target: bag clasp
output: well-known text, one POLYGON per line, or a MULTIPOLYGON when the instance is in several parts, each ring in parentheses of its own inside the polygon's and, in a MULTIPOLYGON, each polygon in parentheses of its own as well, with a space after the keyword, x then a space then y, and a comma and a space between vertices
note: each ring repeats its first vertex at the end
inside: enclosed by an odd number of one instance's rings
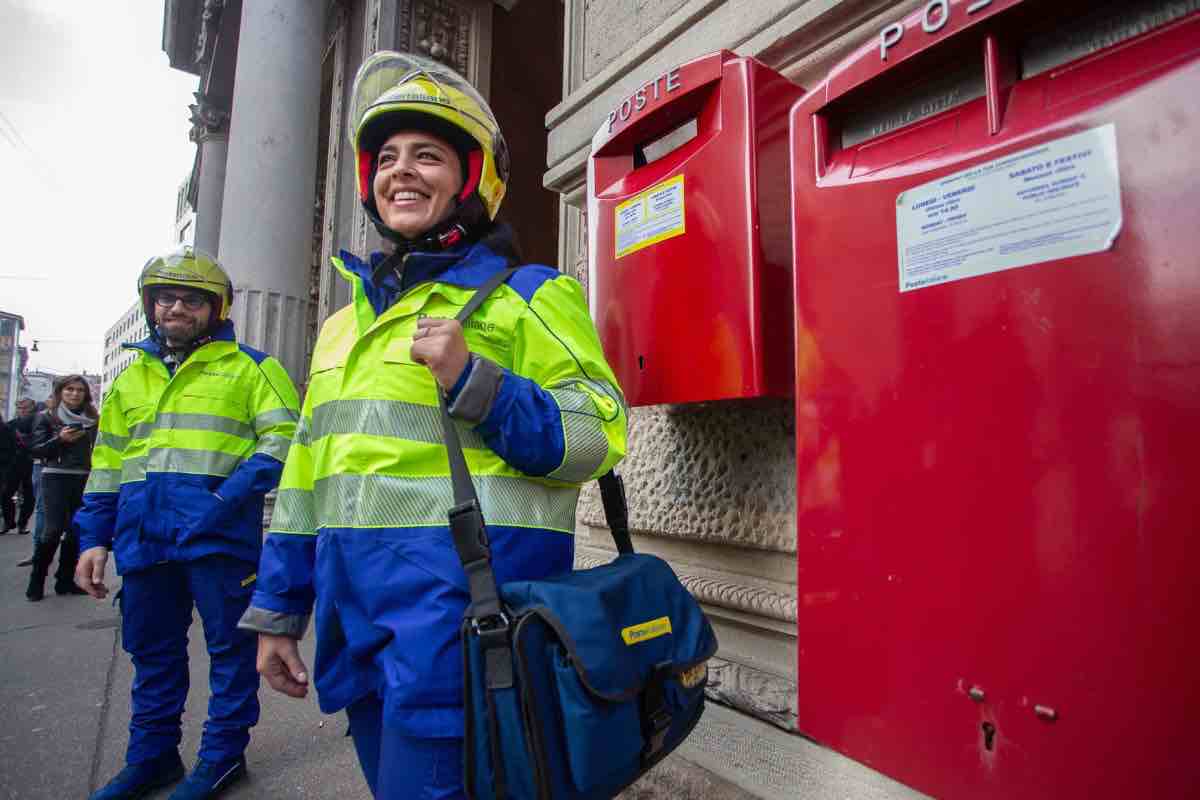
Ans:
POLYGON ((667 705, 664 689, 664 682, 671 673, 672 667, 671 662, 662 662, 655 667, 640 697, 641 724, 644 742, 641 756, 644 763, 654 759, 663 746, 665 737, 671 725, 673 717, 667 705))

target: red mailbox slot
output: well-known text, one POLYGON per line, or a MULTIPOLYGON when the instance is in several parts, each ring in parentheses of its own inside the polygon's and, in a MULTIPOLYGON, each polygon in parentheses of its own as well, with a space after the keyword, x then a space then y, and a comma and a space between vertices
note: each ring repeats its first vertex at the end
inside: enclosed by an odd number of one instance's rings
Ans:
POLYGON ((1200 489, 1200 110, 1200 14, 1194 1, 933 0, 846 59, 791 111, 796 350, 799 722, 803 733, 938 798, 1111 798, 1196 796, 1200 762, 1192 751, 1200 705, 1200 489))
POLYGON ((792 382, 791 278, 787 214, 787 113, 803 90, 756 61, 722 51, 691 61, 650 80, 616 107, 594 138, 589 166, 589 289, 591 307, 608 357, 631 406, 790 395, 792 382))

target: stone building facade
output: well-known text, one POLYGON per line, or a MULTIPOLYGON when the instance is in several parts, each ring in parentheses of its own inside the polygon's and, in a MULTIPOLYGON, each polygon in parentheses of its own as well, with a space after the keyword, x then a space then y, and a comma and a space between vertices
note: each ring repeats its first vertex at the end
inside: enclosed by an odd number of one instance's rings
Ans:
POLYGON ((137 350, 123 348, 123 344, 142 341, 150 334, 143 307, 140 300, 133 303, 123 312, 115 323, 107 329, 105 334, 100 389, 97 400, 102 400, 117 377, 137 356, 137 350))
MULTIPOLYGON (((340 248, 363 253, 381 245, 356 200, 351 152, 344 131, 352 75, 364 56, 378 49, 409 50, 443 60, 471 79, 493 106, 512 150, 514 173, 501 215, 515 226, 527 260, 551 264, 587 283, 586 164, 592 137, 610 110, 649 78, 719 48, 754 57, 801 85, 814 85, 831 65, 893 21, 921 5, 917 0, 302 0, 166 0, 163 44, 173 67, 198 75, 200 86, 191 110, 197 154, 190 187, 197 247, 217 253, 236 279, 235 321, 246 342, 277 354, 300 385, 318 325, 349 300, 328 261, 340 248)), ((797 595, 794 412, 789 400, 758 400, 635 409, 631 415, 630 454, 623 467, 638 549, 664 555, 713 618, 722 647, 712 670, 711 696, 720 703, 690 743, 633 796, 790 797, 806 785, 814 796, 909 797, 909 790, 797 736, 797 595)), ((612 558, 597 492, 589 489, 580 503, 578 562, 583 567, 612 558)))

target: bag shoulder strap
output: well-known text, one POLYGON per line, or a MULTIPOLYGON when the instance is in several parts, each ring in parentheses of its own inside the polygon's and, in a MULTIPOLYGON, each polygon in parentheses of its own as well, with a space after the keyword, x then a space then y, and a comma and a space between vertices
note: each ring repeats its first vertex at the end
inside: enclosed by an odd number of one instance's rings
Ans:
POLYGON ((606 520, 618 552, 622 554, 634 553, 628 524, 628 508, 623 479, 611 469, 598 479, 606 520))
MULTIPOLYGON (((503 616, 499 596, 490 562, 490 549, 478 498, 463 452, 457 429, 449 411, 445 392, 439 384, 437 389, 443 430, 450 470, 455 505, 449 512, 450 528, 459 557, 467 574, 472 602, 471 615, 478 620, 503 616)), ((623 481, 612 470, 598 478, 605 515, 619 553, 626 554, 634 552, 628 527, 628 513, 623 481)), ((516 268, 511 267, 497 273, 481 286, 455 317, 458 322, 465 322, 495 290, 515 272, 516 268)))
MULTIPOLYGON (((457 429, 449 413, 445 392, 439 384, 437 388, 444 435, 449 461, 454 500, 457 506, 473 501, 478 502, 477 495, 463 453, 457 429)), ((514 266, 496 273, 476 291, 455 317, 456 321, 463 323, 475 312, 490 295, 517 270, 514 266)))

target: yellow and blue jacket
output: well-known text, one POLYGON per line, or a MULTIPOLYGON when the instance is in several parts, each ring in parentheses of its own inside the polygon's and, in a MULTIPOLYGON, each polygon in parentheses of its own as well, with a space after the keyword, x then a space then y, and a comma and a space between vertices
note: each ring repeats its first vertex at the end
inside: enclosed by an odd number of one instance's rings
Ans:
MULTIPOLYGON (((381 698, 390 723, 416 736, 462 736, 462 677, 458 630, 469 599, 467 581, 449 533, 447 517, 453 498, 434 379, 410 354, 413 332, 420 317, 452 318, 487 279, 509 264, 487 240, 443 252, 409 254, 404 264, 402 285, 394 274, 373 281, 382 253, 365 263, 346 253, 333 262, 352 287, 353 301, 326 322, 316 343, 301 421, 284 473, 251 604, 241 627, 300 637, 315 613, 317 644, 313 675, 322 709, 331 713, 372 692, 381 698)), ((615 378, 606 362, 578 282, 547 266, 522 266, 484 302, 463 327, 472 361, 448 396, 487 523, 496 580, 533 579, 571 570, 576 507, 580 484, 604 473, 623 457, 626 444, 626 408, 615 378)))
POLYGON ((171 373, 154 338, 125 346, 142 352, 116 379, 104 400, 83 506, 74 519, 82 549, 101 545, 112 549, 118 572, 125 574, 165 561, 192 560, 218 553, 256 564, 261 551, 263 496, 277 485, 297 424, 299 399, 294 385, 277 360, 235 341, 232 321, 227 321, 171 373))

